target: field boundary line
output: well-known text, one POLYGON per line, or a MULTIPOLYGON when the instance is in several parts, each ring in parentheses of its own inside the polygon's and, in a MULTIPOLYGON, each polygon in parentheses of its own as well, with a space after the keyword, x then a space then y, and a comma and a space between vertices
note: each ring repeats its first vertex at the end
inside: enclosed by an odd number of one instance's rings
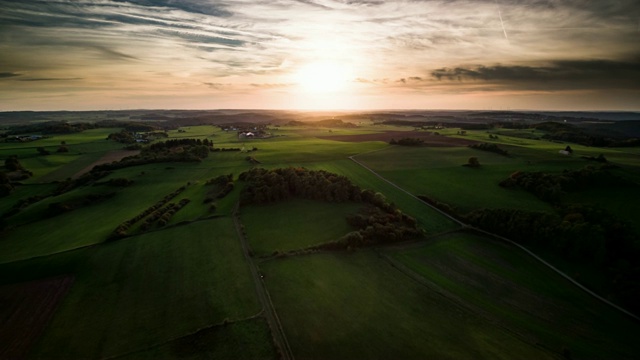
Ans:
POLYGON ((458 230, 461 231, 466 229, 478 232, 510 244, 520 249, 540 262, 544 265, 564 278, 574 285, 586 292, 586 293, 637 321, 640 321, 640 317, 621 307, 613 303, 592 291, 568 275, 546 261, 525 247, 511 240, 504 237, 478 228, 465 223, 459 220, 430 204, 420 199, 376 172, 356 159, 355 160, 355 155, 348 158, 369 171, 377 177, 421 202, 462 226, 464 228, 458 230))
POLYGON ((236 323, 253 320, 261 316, 264 311, 264 309, 253 315, 248 317, 230 321, 225 321, 200 328, 192 332, 177 337, 171 338, 163 342, 152 345, 142 348, 134 350, 125 353, 109 356, 110 357, 101 358, 101 360, 111 360, 138 353, 139 352, 154 349, 175 341, 195 335, 203 331, 236 323))
MULTIPOLYGON (((192 220, 186 220, 157 229, 153 229, 137 234, 129 234, 119 238, 110 240, 104 240, 100 242, 92 244, 83 245, 73 248, 42 255, 38 255, 26 258, 8 261, 9 262, 0 262, 0 266, 25 261, 34 260, 71 252, 84 249, 96 247, 130 238, 139 236, 151 233, 165 231, 177 227, 184 226, 203 221, 223 218, 231 215, 221 214, 208 215, 209 216, 192 220)), ((20 226, 28 225, 38 220, 36 220, 20 226)))
MULTIPOLYGON (((453 221, 459 225, 463 227, 468 227, 468 225, 434 206, 417 197, 411 193, 396 184, 385 178, 364 164, 354 158, 360 154, 352 156, 348 157, 351 160, 357 164, 370 172, 380 179, 408 195, 418 201, 428 206, 442 215, 447 218, 453 221)), ((379 151, 378 149, 374 151, 379 151)))
POLYGON ((577 281, 565 273, 549 263, 525 247, 512 240, 499 235, 469 225, 468 230, 477 232, 494 238, 507 243, 520 249, 564 278, 588 294, 619 311, 628 316, 640 322, 640 317, 600 296, 577 281))
MULTIPOLYGON (((531 346, 539 349, 553 355, 559 355, 555 351, 539 343, 532 341, 530 337, 523 333, 517 332, 503 322, 492 316, 488 315, 486 311, 464 300, 450 291, 430 280, 412 269, 400 260, 393 258, 393 256, 387 253, 380 252, 381 248, 374 248, 373 251, 382 259, 393 268, 400 273, 416 283, 433 291, 433 292, 449 301, 452 305, 460 309, 478 317, 499 328, 521 341, 531 346)), ((391 251, 397 251, 397 249, 391 251)))
POLYGON ((250 254, 250 249, 246 239, 242 225, 240 221, 238 212, 240 203, 238 201, 232 210, 232 216, 235 228, 242 247, 244 257, 249 266, 259 300, 262 305, 266 320, 271 329, 272 337, 277 348, 279 348, 281 356, 285 360, 294 360, 294 357, 282 326, 263 278, 258 269, 250 254))

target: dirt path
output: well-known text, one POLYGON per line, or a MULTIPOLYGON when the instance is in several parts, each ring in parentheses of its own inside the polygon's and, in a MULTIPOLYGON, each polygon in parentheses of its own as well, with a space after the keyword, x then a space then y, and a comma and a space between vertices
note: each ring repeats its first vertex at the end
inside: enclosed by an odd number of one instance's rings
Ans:
POLYGON ((426 205, 442 214, 442 215, 462 226, 461 230, 466 229, 478 232, 479 233, 507 243, 523 251, 564 278, 590 295, 597 299, 621 312, 635 320, 640 321, 640 317, 611 302, 590 290, 566 274, 532 252, 523 246, 511 240, 496 234, 488 232, 465 223, 453 217, 432 205, 418 198, 401 187, 385 178, 364 164, 355 159, 355 156, 350 156, 349 159, 391 185, 404 192, 426 205))
POLYGON ((240 222, 238 214, 239 202, 233 210, 233 218, 235 227, 242 246, 245 258, 250 268, 258 296, 261 303, 275 343, 280 350, 281 354, 283 360, 295 360, 287 339, 278 317, 263 279, 258 269, 249 252, 249 247, 240 222))
POLYGON ((72 176, 73 180, 87 173, 93 169, 97 165, 109 163, 116 161, 119 161, 124 158, 128 156, 134 156, 139 154, 141 152, 138 150, 114 150, 107 153, 99 159, 95 161, 72 176))

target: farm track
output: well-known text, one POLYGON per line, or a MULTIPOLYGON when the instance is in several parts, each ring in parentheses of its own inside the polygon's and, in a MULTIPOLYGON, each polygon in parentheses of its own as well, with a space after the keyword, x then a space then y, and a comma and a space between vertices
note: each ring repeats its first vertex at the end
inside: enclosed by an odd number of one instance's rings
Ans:
POLYGON ((567 280, 571 283, 591 296, 628 316, 637 321, 640 321, 640 317, 611 302, 590 290, 566 274, 523 246, 514 241, 501 236, 478 228, 465 223, 417 197, 398 185, 385 178, 361 162, 355 159, 356 155, 347 157, 357 164, 370 172, 377 177, 403 192, 451 220, 460 225, 460 229, 452 231, 453 232, 468 230, 474 231, 478 233, 507 243, 521 250, 541 263, 567 280))
POLYGON ((411 269, 403 263, 386 254, 379 252, 378 249, 374 249, 377 255, 395 269, 413 281, 433 291, 444 298, 449 302, 453 304, 462 311, 477 315, 480 318, 492 324, 524 342, 532 346, 549 353, 550 355, 557 356, 556 352, 539 343, 535 337, 516 331, 500 320, 489 312, 464 300, 458 296, 440 286, 418 273, 411 269))
POLYGON ((294 360, 294 357, 283 329, 263 279, 257 267, 250 254, 250 250, 238 215, 239 203, 237 203, 233 211, 232 217, 234 222, 235 227, 243 249, 243 253, 248 264, 253 278, 257 294, 262 305, 264 314, 270 328, 275 343, 280 351, 282 360, 294 360))

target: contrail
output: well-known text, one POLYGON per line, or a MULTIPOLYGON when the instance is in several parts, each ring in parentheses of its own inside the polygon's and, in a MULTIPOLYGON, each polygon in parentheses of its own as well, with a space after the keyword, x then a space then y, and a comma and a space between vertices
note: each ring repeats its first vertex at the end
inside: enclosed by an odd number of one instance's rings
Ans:
POLYGON ((508 38, 506 30, 504 24, 501 14, 500 6, 497 0, 495 0, 496 6, 497 4, 499 16, 502 28, 505 38, 510 45, 510 43, 509 38, 508 38))

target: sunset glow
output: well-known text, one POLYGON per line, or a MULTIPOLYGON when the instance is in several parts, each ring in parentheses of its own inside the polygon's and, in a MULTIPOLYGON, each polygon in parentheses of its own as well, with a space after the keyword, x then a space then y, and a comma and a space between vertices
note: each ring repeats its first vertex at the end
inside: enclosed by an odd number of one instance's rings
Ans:
POLYGON ((333 93, 348 90, 349 85, 353 81, 353 77, 352 73, 347 66, 340 64, 328 62, 315 62, 307 65, 301 68, 295 75, 297 82, 303 90, 314 93, 333 93))
POLYGON ((317 108, 387 109, 392 108, 524 109, 601 109, 640 110, 640 8, 635 0, 603 2, 532 0, 389 1, 287 0, 277 2, 192 0, 90 0, 26 2, 0 0, 0 110, 112 109, 133 108, 295 108, 302 105, 317 108))

